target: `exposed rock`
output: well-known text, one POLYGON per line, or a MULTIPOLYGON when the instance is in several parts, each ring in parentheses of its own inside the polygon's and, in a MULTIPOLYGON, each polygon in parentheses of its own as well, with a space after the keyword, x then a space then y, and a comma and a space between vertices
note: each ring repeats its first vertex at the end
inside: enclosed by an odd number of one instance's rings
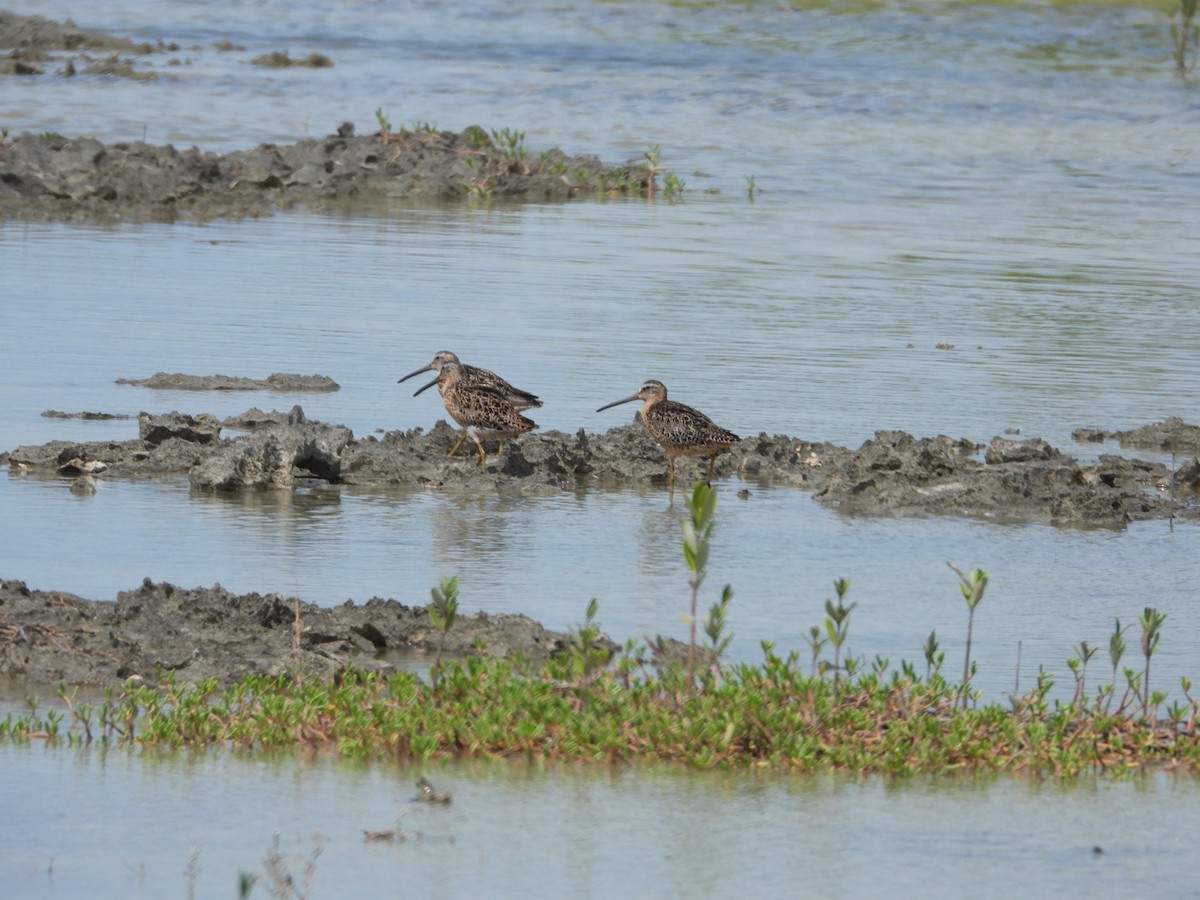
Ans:
POLYGON ((1061 453, 1042 439, 1014 440, 997 437, 990 442, 985 455, 985 463, 991 465, 1015 462, 1028 462, 1036 460, 1048 460, 1061 457, 1061 453))
POLYGON ((138 419, 140 440, 147 444, 158 445, 171 438, 202 444, 206 444, 218 440, 221 426, 220 422, 210 414, 201 414, 195 417, 174 411, 163 415, 155 415, 145 412, 140 413, 138 419))
POLYGON ((1108 439, 1117 440, 1121 446, 1145 450, 1175 453, 1200 453, 1200 426, 1189 424, 1178 417, 1172 416, 1163 421, 1124 431, 1106 431, 1095 428, 1076 429, 1072 434, 1073 440, 1098 442, 1108 439))
POLYGON ((236 490, 292 487, 305 474, 334 483, 341 482, 342 455, 353 436, 349 428, 313 422, 301 422, 296 424, 268 429, 238 440, 223 442, 214 454, 207 456, 188 472, 190 483, 195 488, 203 490, 236 490))

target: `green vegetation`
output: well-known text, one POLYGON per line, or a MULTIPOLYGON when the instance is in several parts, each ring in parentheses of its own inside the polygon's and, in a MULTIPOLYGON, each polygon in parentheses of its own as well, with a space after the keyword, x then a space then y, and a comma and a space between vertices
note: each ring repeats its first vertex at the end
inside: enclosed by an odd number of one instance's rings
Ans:
POLYGON ((427 610, 433 623, 441 632, 434 663, 431 669, 431 677, 435 688, 441 671, 441 662, 446 636, 456 620, 458 607, 458 576, 442 579, 439 587, 431 589, 431 602, 427 606, 427 610))
POLYGON ((1032 692, 1011 695, 1008 705, 980 705, 970 653, 974 615, 989 582, 986 571, 953 568, 969 612, 962 682, 954 684, 941 674, 945 656, 933 631, 923 645, 924 676, 910 663, 846 655, 850 616, 858 603, 847 602, 850 580, 835 579, 823 622, 808 631, 811 662, 803 672, 798 651, 782 656, 765 640, 761 664, 721 662, 731 639, 726 623, 733 590, 728 584, 703 621, 704 646, 697 645, 699 595, 707 574, 717 506, 715 489, 699 482, 690 495, 682 542, 690 592, 686 657, 660 638, 641 647, 631 640, 616 654, 597 621, 598 602, 590 600, 584 624, 572 630, 561 654, 542 666, 476 654, 443 664, 441 647, 458 614, 458 579, 443 578, 427 608, 442 636, 428 682, 412 672, 385 676, 348 670, 333 683, 284 677, 250 676, 224 690, 212 679, 184 689, 168 674, 159 686, 130 683, 95 705, 75 702, 75 692, 59 687, 66 712, 27 700, 27 713, 0 720, 0 741, 66 741, 70 745, 225 746, 268 751, 293 747, 320 748, 353 757, 384 757, 412 761, 446 758, 512 758, 541 761, 661 762, 700 768, 756 767, 775 771, 849 770, 902 776, 963 771, 1001 771, 1061 776, 1100 772, 1134 773, 1156 765, 1194 772, 1200 769, 1199 703, 1187 678, 1181 680, 1182 697, 1161 712, 1167 694, 1150 690, 1150 661, 1161 640, 1166 615, 1148 606, 1140 617, 1143 670, 1124 669, 1124 694, 1113 709, 1125 640, 1119 619, 1109 642, 1112 681, 1088 694, 1085 672, 1098 649, 1083 641, 1069 663, 1076 687, 1070 702, 1048 699, 1055 682, 1043 669, 1032 692))
POLYGON ((782 771, 847 770, 905 775, 962 771, 1004 771, 1058 776, 1107 771, 1132 772, 1153 764, 1195 771, 1200 759, 1200 742, 1194 726, 1199 705, 1183 682, 1186 703, 1173 704, 1161 726, 1151 705, 1145 716, 1128 695, 1115 712, 1106 711, 1107 685, 1090 701, 1063 704, 1045 699, 1052 683, 1046 678, 1008 709, 998 705, 960 707, 968 691, 941 678, 919 679, 908 662, 895 671, 881 658, 856 678, 813 677, 798 670, 796 653, 782 659, 767 645, 763 663, 726 666, 698 692, 677 663, 652 672, 628 654, 614 665, 596 665, 583 629, 580 649, 536 672, 519 662, 472 657, 447 666, 436 687, 407 672, 383 678, 365 673, 331 685, 255 676, 221 692, 212 681, 180 690, 169 680, 160 688, 129 685, 96 707, 69 704, 71 717, 30 704, 29 714, 0 721, 0 738, 171 747, 217 745, 269 750, 311 746, 351 756, 427 760, 437 758, 514 758, 545 761, 668 762, 700 768, 760 767, 782 771))
POLYGON ((659 165, 660 153, 660 145, 654 145, 643 154, 642 170, 644 174, 643 180, 647 196, 654 196, 659 187, 657 181, 659 174, 663 176, 664 181, 663 194, 667 199, 676 200, 680 198, 686 186, 686 182, 681 179, 676 173, 670 171, 659 165))

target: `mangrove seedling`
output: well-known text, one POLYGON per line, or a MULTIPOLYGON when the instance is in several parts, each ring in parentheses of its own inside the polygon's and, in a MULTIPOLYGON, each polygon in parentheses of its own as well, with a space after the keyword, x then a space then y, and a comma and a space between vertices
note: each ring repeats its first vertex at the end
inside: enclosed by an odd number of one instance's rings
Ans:
POLYGON ((939 651, 939 644, 935 630, 931 630, 922 648, 927 666, 926 673, 926 681, 929 682, 933 674, 939 673, 944 659, 944 653, 939 651))
POLYGON ((380 134, 385 138, 391 134, 392 130, 392 125, 387 115, 383 112, 382 107, 376 107, 375 114, 380 130, 380 134))
POLYGON ((689 518, 682 520, 684 538, 682 544, 685 559, 691 574, 689 581, 691 592, 689 624, 689 644, 687 662, 686 683, 690 689, 693 684, 696 638, 697 607, 699 591, 707 575, 707 566, 717 498, 716 489, 703 482, 697 482, 688 501, 689 518))
POLYGON ((440 585, 431 589, 432 600, 426 607, 434 626, 441 632, 432 670, 433 683, 436 686, 441 670, 441 660, 446 637, 456 618, 458 607, 458 576, 441 579, 440 585))
POLYGON ((609 649, 601 644, 602 630, 596 619, 598 612, 598 599, 592 598, 588 603, 584 625, 569 630, 569 640, 566 646, 566 659, 569 677, 581 685, 591 680, 594 674, 606 666, 611 656, 609 649))
MULTIPOLYGON (((973 635, 973 618, 975 610, 983 598, 988 582, 988 576, 985 570, 977 568, 972 569, 968 575, 952 563, 948 561, 947 565, 956 573, 960 581, 960 590, 968 608, 968 622, 964 663, 963 680, 964 689, 969 682, 972 672, 970 659, 973 635)), ((967 697, 964 691, 963 702, 964 709, 967 703, 967 697)))
POLYGON ((1150 666, 1151 658, 1156 649, 1161 638, 1161 627, 1166 617, 1166 613, 1161 613, 1152 607, 1146 607, 1143 614, 1139 620, 1142 628, 1141 646, 1145 661, 1144 671, 1142 683, 1143 713, 1144 717, 1148 712, 1150 704, 1150 666))
POLYGON ((819 625, 813 625, 805 637, 806 642, 809 646, 811 653, 811 669, 810 673, 813 678, 817 675, 820 657, 826 642, 819 625))
POLYGON ((686 182, 682 179, 674 172, 667 172, 664 181, 664 196, 669 199, 676 200, 680 198, 686 186, 686 182))
POLYGON ((732 632, 726 633, 726 618, 728 606, 733 596, 732 586, 727 584, 724 588, 720 600, 712 605, 704 623, 704 632, 708 639, 706 650, 709 656, 708 666, 714 669, 719 668, 720 659, 726 651, 733 638, 732 632))
POLYGON ((1067 660, 1067 664, 1076 680, 1075 693, 1071 705, 1079 705, 1085 700, 1086 684, 1086 670, 1089 662, 1096 652, 1098 648, 1089 645, 1087 641, 1082 641, 1079 645, 1077 655, 1067 660))
POLYGON ((828 642, 833 646, 833 667, 835 681, 839 680, 841 669, 841 650, 848 634, 848 617, 858 603, 854 602, 846 606, 844 599, 850 587, 850 580, 846 578, 834 579, 833 584, 837 597, 836 606, 832 600, 827 599, 825 605, 826 614, 825 627, 828 642))
POLYGON ((1122 657, 1126 648, 1125 640, 1123 634, 1123 629, 1118 618, 1116 618, 1114 631, 1109 640, 1109 651, 1112 668, 1111 682, 1109 688, 1109 693, 1105 707, 1106 715, 1110 708, 1117 681, 1117 675, 1122 657))

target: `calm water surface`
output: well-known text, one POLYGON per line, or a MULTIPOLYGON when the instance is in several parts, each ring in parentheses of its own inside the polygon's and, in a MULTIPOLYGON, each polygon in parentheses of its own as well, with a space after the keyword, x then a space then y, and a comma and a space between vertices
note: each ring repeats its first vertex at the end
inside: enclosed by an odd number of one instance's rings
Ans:
POLYGON ((276 836, 286 867, 298 881, 317 846, 312 896, 609 896, 614 887, 652 897, 728 896, 747 891, 770 897, 957 896, 969 882, 973 897, 1058 896, 1074 890, 1116 897, 1195 897, 1194 879, 1184 864, 1200 824, 1200 786, 1161 775, 1139 783, 1094 781, 1052 785, 1015 779, 939 779, 890 785, 882 779, 761 777, 650 771, 530 769, 524 766, 471 766, 427 773, 455 796, 448 809, 413 803, 415 770, 314 760, 244 758, 228 753, 173 755, 0 746, 0 767, 13 809, 39 809, 45 828, 28 829, 10 815, 1 825, 0 877, 21 897, 181 897, 190 883, 199 897, 234 897, 237 873, 255 873, 261 878, 255 896, 265 895, 265 858, 276 836), (408 838, 400 843, 365 842, 363 831, 398 829, 408 838))
MULTIPOLYGON (((652 376, 732 430, 858 445, 882 428, 986 440, 1011 428, 1087 459, 1119 448, 1072 445, 1075 427, 1129 428, 1175 414, 1197 422, 1200 258, 1195 252, 1200 94, 1173 79, 1166 20, 1151 12, 893 5, 868 16, 734 4, 705 9, 626 3, 513 4, 124 2, 96 10, 48 0, 14 8, 182 47, 155 82, 20 78, 0 88, 0 125, 225 150, 328 133, 348 119, 371 131, 377 106, 396 124, 525 129, 532 153, 554 146, 620 163, 660 144, 663 163, 687 182, 684 200, 383 209, 203 226, 0 224, 0 445, 134 437, 137 423, 43 419, 43 410, 237 412, 302 404, 310 418, 347 424, 359 435, 432 424, 444 415, 435 397, 394 382, 445 347, 542 395, 541 428, 600 431, 629 420, 630 410, 593 411, 652 376), (327 373, 343 386, 332 395, 162 393, 114 383, 160 370, 204 374, 327 373), (335 69, 275 71, 247 65, 253 54, 278 49, 329 54, 335 69), (216 52, 223 37, 246 49, 216 52)), ((12 807, 49 809, 43 797, 81 797, 85 812, 5 827, 4 878, 21 877, 31 896, 72 896, 89 873, 120 895, 178 893, 191 846, 198 845, 205 891, 226 896, 235 871, 258 866, 276 829, 287 852, 302 858, 314 829, 327 836, 318 878, 372 887, 383 872, 439 895, 476 894, 484 876, 506 892, 598 893, 610 871, 662 872, 647 894, 727 894, 754 877, 772 894, 950 893, 970 871, 973 884, 1044 894, 1066 885, 1160 885, 1173 896, 1193 888, 1170 882, 1196 796, 1190 781, 1046 788, 1021 782, 902 784, 624 774, 615 776, 445 771, 463 802, 441 818, 405 806, 413 773, 208 756, 186 761, 0 747, 0 763, 31 798, 12 807), (425 837, 398 848, 360 845, 361 829, 386 827, 400 807, 425 837), (547 880, 531 886, 523 858, 545 858, 547 880), (108 849, 114 821, 129 849, 118 862, 108 849)), ((385 596, 420 604, 440 576, 461 575, 464 608, 526 613, 557 629, 577 625, 591 596, 613 638, 682 633, 686 588, 677 517, 661 491, 581 486, 560 496, 513 501, 486 487, 468 494, 321 489, 233 498, 191 495, 185 482, 102 482, 94 496, 76 497, 61 480, 0 474, 0 575, 104 600, 145 578, 289 594, 323 604, 385 596)), ((942 519, 842 519, 797 490, 758 487, 742 502, 724 482, 708 602, 732 583, 732 659, 758 660, 762 639, 799 650, 837 576, 852 577, 851 652, 914 660, 935 627, 953 672, 960 665, 966 614, 946 561, 988 569, 993 581, 975 624, 980 685, 992 701, 1013 688, 1019 643, 1026 687, 1041 664, 1067 685, 1066 658, 1154 604, 1169 614, 1155 669, 1160 687, 1199 673, 1196 528, 1147 522, 1116 533, 942 519)))

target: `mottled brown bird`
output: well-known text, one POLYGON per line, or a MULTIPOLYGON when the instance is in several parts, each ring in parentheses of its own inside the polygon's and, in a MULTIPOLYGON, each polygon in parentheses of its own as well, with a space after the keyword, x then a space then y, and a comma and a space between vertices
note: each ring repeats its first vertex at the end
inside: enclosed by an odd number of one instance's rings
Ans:
POLYGON ((668 399, 666 386, 656 380, 646 380, 636 394, 598 408, 597 412, 635 400, 643 400, 641 418, 650 434, 663 448, 669 459, 668 482, 673 497, 675 459, 680 456, 701 456, 710 459, 706 481, 711 482, 716 456, 725 451, 740 440, 739 436, 717 425, 704 414, 691 407, 668 399))
POLYGON ((536 423, 520 414, 520 410, 542 405, 536 396, 516 389, 488 370, 473 368, 475 381, 465 375, 465 367, 454 354, 443 351, 437 354, 431 364, 408 375, 402 381, 435 367, 438 373, 436 378, 416 392, 417 394, 436 384, 447 412, 465 430, 448 455, 454 455, 469 436, 478 447, 480 468, 486 467, 487 456, 483 441, 497 438, 500 443, 499 452, 503 452, 503 440, 538 428, 536 423))
POLYGON ((444 390, 441 375, 442 366, 450 364, 459 366, 459 380, 468 385, 486 387, 500 392, 518 412, 543 406, 542 401, 534 394, 514 387, 492 371, 462 363, 454 353, 445 350, 436 352, 431 363, 397 380, 401 383, 425 371, 432 371, 439 374, 435 379, 414 392, 414 397, 437 384, 440 393, 444 390))

